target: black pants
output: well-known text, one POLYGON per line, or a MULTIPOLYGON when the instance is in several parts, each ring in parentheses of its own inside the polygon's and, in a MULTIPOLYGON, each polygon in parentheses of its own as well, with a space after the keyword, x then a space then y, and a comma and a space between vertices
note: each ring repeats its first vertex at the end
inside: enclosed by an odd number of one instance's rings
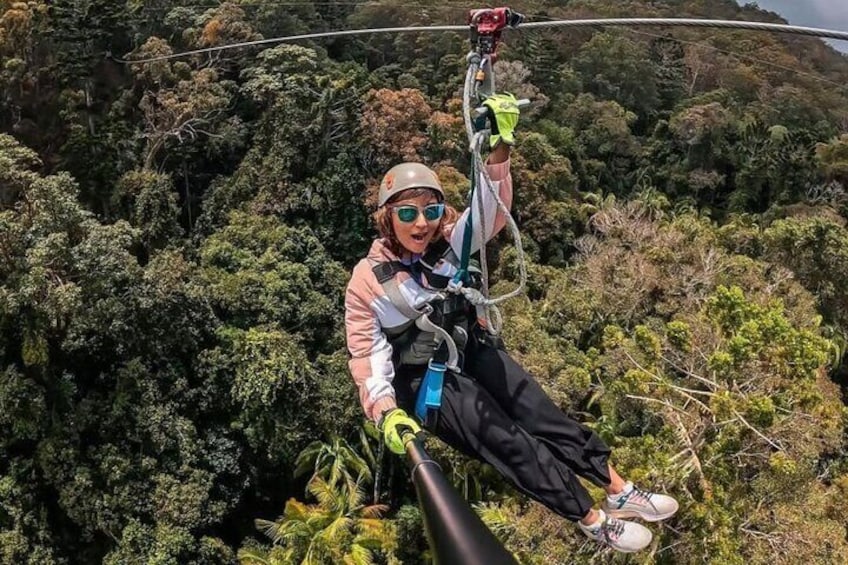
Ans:
MULTIPOLYGON (((428 418, 426 429, 461 452, 491 464, 520 490, 558 514, 573 521, 583 518, 593 505, 593 501, 577 477, 582 477, 599 486, 609 485, 610 479, 607 462, 611 450, 593 431, 564 414, 544 392, 538 383, 505 352, 472 338, 466 349, 463 374, 456 374, 448 371, 445 375, 441 407, 437 418, 428 418)), ((398 404, 410 414, 414 413, 416 397, 426 367, 401 365, 397 370, 394 383, 398 404)))

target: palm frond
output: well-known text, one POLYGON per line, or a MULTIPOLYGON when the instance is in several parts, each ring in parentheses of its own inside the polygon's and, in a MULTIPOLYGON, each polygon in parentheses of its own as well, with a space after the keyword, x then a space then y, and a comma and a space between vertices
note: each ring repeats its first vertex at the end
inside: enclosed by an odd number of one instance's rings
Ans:
POLYGON ((355 471, 358 476, 366 480, 370 483, 373 479, 370 467, 364 458, 351 448, 345 448, 346 455, 345 459, 347 467, 355 471))
POLYGON ((329 483, 321 477, 314 477, 310 482, 308 486, 309 492, 318 500, 319 506, 329 512, 336 514, 343 512, 346 507, 345 500, 345 493, 335 488, 333 484, 329 483))
POLYGON ((384 513, 388 511, 389 506, 384 504, 374 504, 362 508, 359 513, 364 519, 377 519, 381 517, 384 513))
POLYGON ((361 480, 358 479, 348 488, 346 504, 348 509, 356 509, 360 507, 365 500, 366 496, 364 488, 362 487, 361 480))
POLYGON ((346 536, 351 537, 351 531, 354 521, 350 518, 346 516, 338 516, 321 532, 321 536, 323 537, 334 546, 339 545, 343 541, 346 536))
POLYGON ((293 498, 290 498, 286 503, 284 514, 280 519, 293 520, 297 519, 300 520, 305 520, 311 512, 308 505, 293 498))
POLYGON ((261 519, 257 519, 253 521, 256 529, 260 531, 267 536, 273 539, 275 537, 277 529, 277 522, 261 519))
POLYGON ((343 563, 346 565, 374 565, 374 558, 372 552, 367 548, 357 544, 354 544, 349 553, 345 555, 343 563))
POLYGON ((299 477, 311 470, 316 470, 321 459, 321 453, 324 448, 324 443, 316 439, 300 452, 295 462, 294 476, 299 477))
POLYGON ((272 565, 272 562, 268 558, 269 553, 267 550, 260 548, 240 548, 237 553, 237 559, 240 565, 272 565))
POLYGON ((368 465, 372 468, 376 468, 377 464, 376 457, 370 444, 368 433, 365 426, 361 426, 359 429, 359 436, 361 448, 368 465))

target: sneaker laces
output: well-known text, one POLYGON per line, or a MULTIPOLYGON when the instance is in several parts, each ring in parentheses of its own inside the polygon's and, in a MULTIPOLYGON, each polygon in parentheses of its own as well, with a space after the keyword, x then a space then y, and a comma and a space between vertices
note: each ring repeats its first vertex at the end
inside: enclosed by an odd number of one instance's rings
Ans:
POLYGON ((623 532, 626 524, 622 521, 610 516, 607 516, 601 525, 598 537, 598 540, 607 545, 612 545, 619 539, 623 532))
POLYGON ((632 500, 635 503, 649 505, 655 512, 659 513, 659 511, 651 499, 654 493, 642 490, 634 485, 632 489, 628 494, 624 495, 623 500, 620 500, 620 507, 632 500))

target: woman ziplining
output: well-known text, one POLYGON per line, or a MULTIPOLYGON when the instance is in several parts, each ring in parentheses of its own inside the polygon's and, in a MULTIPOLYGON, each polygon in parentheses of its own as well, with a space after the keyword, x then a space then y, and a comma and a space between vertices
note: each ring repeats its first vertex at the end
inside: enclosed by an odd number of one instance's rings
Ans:
MULTIPOLYGON (((578 522, 584 534, 621 552, 639 551, 651 543, 652 533, 642 525, 617 518, 638 517, 648 521, 664 520, 674 514, 679 506, 673 498, 640 489, 622 478, 608 462, 611 450, 593 431, 564 414, 525 370, 480 326, 471 303, 457 305, 462 297, 432 307, 446 307, 460 324, 468 324, 467 339, 463 349, 461 371, 445 371, 440 408, 430 421, 421 422, 424 428, 461 452, 489 463, 522 491, 565 518, 578 522), (600 509, 593 508, 593 501, 577 477, 583 477, 608 493, 600 509)), ((449 259, 461 254, 462 236, 471 209, 460 214, 444 202, 444 192, 435 173, 420 163, 403 163, 390 169, 381 184, 375 221, 382 236, 374 241, 366 258, 355 267, 346 293, 346 332, 351 371, 358 386, 363 409, 383 433, 387 445, 395 454, 405 453, 398 429, 405 425, 419 432, 420 423, 408 415, 413 412, 430 360, 438 347, 431 332, 422 331, 392 300, 380 280, 389 275, 410 309, 417 310, 437 299, 436 289, 455 275, 459 265, 449 259)), ((501 199, 511 203, 512 193, 509 158, 513 132, 507 123, 517 121, 514 102, 504 95, 494 95, 486 101, 501 125, 499 140, 487 160, 488 174, 499 186, 501 199)), ((499 210, 486 219, 493 237, 505 223, 499 210)), ((497 210, 490 202, 484 202, 484 210, 497 210)))
MULTIPOLYGON (((478 49, 470 54, 465 100, 467 126, 470 83, 477 84, 491 127, 489 159, 472 161, 472 180, 472 203, 462 214, 445 203, 445 194, 436 173, 421 163, 399 163, 382 178, 374 217, 379 233, 366 257, 355 266, 346 293, 346 340, 351 357, 349 364, 366 416, 377 424, 390 451, 404 455, 404 429, 420 432, 422 427, 463 453, 489 463, 521 491, 574 523, 590 538, 621 552, 636 552, 651 544, 652 532, 642 525, 622 518, 637 518, 651 522, 668 519, 678 510, 678 502, 669 496, 644 490, 625 480, 609 462, 611 450, 594 431, 566 415, 547 395, 535 379, 506 352, 485 308, 495 302, 480 296, 479 287, 484 287, 485 273, 477 273, 468 260, 507 224, 513 195, 510 158, 520 112, 518 101, 511 94, 492 94, 491 68, 499 34, 511 14, 486 11, 494 20, 479 16, 471 39, 478 49), (597 509, 580 477, 603 489, 607 495, 597 509)), ((479 157, 474 140, 481 137, 468 128, 474 155, 479 157)))

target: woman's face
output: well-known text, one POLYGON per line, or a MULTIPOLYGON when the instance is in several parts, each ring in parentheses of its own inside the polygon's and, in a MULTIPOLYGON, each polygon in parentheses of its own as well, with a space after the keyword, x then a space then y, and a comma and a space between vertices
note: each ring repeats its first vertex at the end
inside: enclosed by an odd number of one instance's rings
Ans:
MULTIPOLYGON (((429 221, 425 214, 425 207, 440 204, 434 192, 413 198, 402 198, 388 205, 391 214, 393 230, 397 239, 406 250, 414 254, 423 254, 438 230, 443 212, 443 207, 437 218, 429 221), (412 213, 408 209, 398 210, 402 207, 414 207, 418 210, 413 221, 403 222, 401 217, 412 213)), ((432 218, 435 214, 435 208, 430 208, 426 213, 432 218)))

